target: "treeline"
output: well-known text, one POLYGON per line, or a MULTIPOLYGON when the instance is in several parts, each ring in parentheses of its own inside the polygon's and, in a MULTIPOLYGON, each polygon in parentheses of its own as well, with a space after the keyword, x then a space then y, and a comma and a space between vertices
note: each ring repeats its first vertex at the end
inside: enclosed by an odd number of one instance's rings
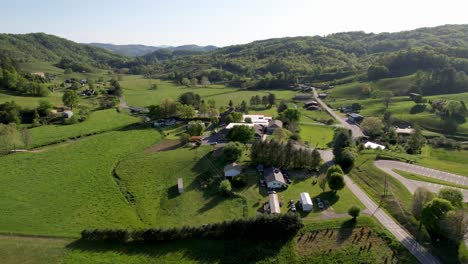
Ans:
POLYGON ((280 168, 310 169, 317 169, 320 165, 322 160, 320 154, 317 149, 311 150, 300 148, 296 148, 290 140, 286 145, 272 140, 261 141, 259 140, 252 145, 250 155, 252 163, 257 164, 262 164, 266 166, 272 166, 280 168))
POLYGON ((132 231, 121 229, 105 229, 83 230, 81 233, 81 239, 87 241, 95 241, 116 242, 120 243, 129 242, 139 242, 151 244, 177 240, 200 238, 223 239, 238 239, 261 240, 283 240, 288 239, 295 235, 303 226, 302 221, 298 214, 283 214, 281 215, 265 215, 251 219, 241 219, 195 227, 190 227, 186 226, 182 227, 166 229, 162 228, 154 228, 132 231))

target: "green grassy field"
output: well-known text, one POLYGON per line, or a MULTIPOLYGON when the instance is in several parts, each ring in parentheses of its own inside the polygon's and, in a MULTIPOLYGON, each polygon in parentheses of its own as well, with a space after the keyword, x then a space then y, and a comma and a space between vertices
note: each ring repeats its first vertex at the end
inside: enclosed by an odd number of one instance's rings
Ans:
POLYGON ((39 106, 39 101, 41 100, 45 100, 50 102, 54 105, 59 105, 63 104, 62 101, 62 96, 63 94, 59 92, 51 93, 49 96, 45 97, 39 97, 23 96, 17 95, 5 90, 0 89, 0 103, 3 103, 13 101, 23 108, 31 109, 35 108, 39 106))
POLYGON ((147 224, 153 226, 170 227, 184 225, 198 225, 243 217, 242 200, 238 198, 232 198, 226 199, 218 194, 216 183, 211 186, 204 188, 205 176, 212 175, 222 175, 223 168, 216 163, 210 156, 211 147, 201 147, 196 149, 180 148, 175 150, 135 155, 127 158, 120 163, 116 170, 124 187, 134 199, 134 207, 142 221, 147 224), (177 188, 177 178, 182 178, 184 182, 184 193, 179 196, 177 188))
MULTIPOLYGON (((234 105, 238 105, 244 100, 249 104, 250 98, 255 95, 263 96, 268 94, 268 92, 262 91, 250 91, 226 87, 223 85, 214 84, 207 87, 188 87, 174 84, 173 82, 150 80, 138 75, 126 75, 121 82, 120 82, 124 90, 125 97, 129 105, 134 106, 146 106, 159 103, 166 98, 171 98, 175 100, 179 97, 180 94, 187 92, 193 92, 198 94, 206 101, 211 99, 215 100, 217 106, 228 106, 229 100, 233 101, 234 105), (151 83, 157 83, 158 86, 157 90, 151 90, 150 87, 151 83)), ((295 93, 290 90, 274 90, 271 92, 276 95, 277 99, 291 99, 295 93)))
POLYGON ((302 124, 298 127, 300 127, 300 134, 302 141, 307 141, 312 148, 316 146, 319 148, 328 148, 327 144, 331 142, 333 138, 334 132, 334 128, 332 127, 320 125, 302 124))
POLYGON ((142 223, 134 209, 127 202, 113 179, 112 171, 117 161, 132 153, 137 152, 156 142, 160 139, 160 134, 153 130, 138 130, 116 131, 98 135, 74 142, 55 146, 38 153, 21 153, 0 157, 0 206, 2 213, 0 220, 0 232, 9 232, 31 234, 54 235, 71 235, 76 236, 82 229, 99 227, 106 228, 127 227, 141 227, 142 223))
POLYGON ((139 119, 124 113, 119 113, 114 109, 107 109, 109 110, 104 110, 92 112, 87 120, 83 122, 71 125, 46 125, 30 129, 33 148, 34 147, 60 142, 68 139, 117 129, 133 124, 138 123, 139 119))
POLYGON ((424 147, 420 156, 421 158, 417 160, 417 164, 422 166, 453 173, 466 176, 468 177, 468 168, 467 164, 468 158, 468 150, 462 150, 459 151, 455 150, 448 150, 440 148, 434 148, 427 146, 424 147))
POLYGON ((24 263, 35 264, 50 263, 48 264, 62 263, 67 251, 65 247, 74 240, 68 239, 56 239, 32 237, 22 237, 6 236, 0 235, 0 255, 4 264, 17 264, 24 263))

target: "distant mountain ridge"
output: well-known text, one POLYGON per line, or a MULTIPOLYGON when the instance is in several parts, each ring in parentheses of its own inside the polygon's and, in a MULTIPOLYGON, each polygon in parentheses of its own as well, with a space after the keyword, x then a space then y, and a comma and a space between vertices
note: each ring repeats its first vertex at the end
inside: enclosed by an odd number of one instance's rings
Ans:
POLYGON ((171 46, 164 45, 162 46, 149 46, 137 44, 120 45, 103 43, 89 43, 88 45, 105 49, 114 53, 130 57, 137 57, 146 55, 158 50, 165 49, 172 51, 182 51, 205 52, 209 52, 218 49, 218 47, 212 45, 204 46, 193 45, 171 46))

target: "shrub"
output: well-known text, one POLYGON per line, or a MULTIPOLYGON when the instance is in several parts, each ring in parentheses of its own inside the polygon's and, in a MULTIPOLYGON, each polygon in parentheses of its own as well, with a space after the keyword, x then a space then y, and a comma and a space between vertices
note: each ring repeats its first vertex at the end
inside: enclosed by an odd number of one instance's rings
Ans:
POLYGON ((231 195, 232 193, 232 189, 231 182, 228 180, 222 180, 219 186, 219 190, 222 195, 227 196, 231 195))
POLYGON ((348 214, 353 217, 354 221, 360 214, 361 209, 358 207, 354 205, 352 206, 348 209, 348 214))

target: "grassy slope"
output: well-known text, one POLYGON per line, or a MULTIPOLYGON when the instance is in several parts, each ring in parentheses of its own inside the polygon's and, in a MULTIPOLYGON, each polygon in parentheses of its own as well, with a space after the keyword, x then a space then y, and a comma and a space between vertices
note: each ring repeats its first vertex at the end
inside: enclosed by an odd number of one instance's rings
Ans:
POLYGON ((32 144, 34 147, 62 141, 71 138, 78 137, 90 134, 102 132, 120 128, 139 122, 139 119, 123 113, 119 113, 114 109, 108 109, 94 112, 93 111, 87 120, 83 122, 71 125, 47 125, 34 128, 30 130, 32 140, 32 144))
POLYGON ((308 141, 310 146, 313 147, 317 146, 319 148, 328 148, 327 144, 332 141, 333 137, 334 131, 333 127, 330 127, 319 125, 300 124, 300 135, 302 140, 304 141, 308 141))
POLYGON ((31 234, 62 235, 77 235, 83 228, 104 227, 110 228, 117 227, 139 227, 141 223, 136 213, 126 201, 114 181, 112 175, 112 170, 117 161, 130 153, 140 150, 160 139, 160 134, 152 130, 131 130, 105 133, 68 144, 59 145, 39 153, 24 153, 6 156, 0 159, 0 206, 2 213, 0 220, 0 232, 11 232, 31 234))
POLYGON ((211 151, 211 147, 203 147, 196 149, 184 148, 163 152, 136 155, 122 161, 116 171, 129 192, 135 196, 135 208, 144 223, 149 225, 167 227, 186 225, 201 225, 207 223, 242 217, 242 201, 238 198, 225 199, 217 194, 217 185, 212 188, 202 188, 202 177, 207 174, 211 174, 215 171, 222 172, 222 168, 213 169, 215 165, 207 155, 211 151), (179 195, 176 187, 178 178, 184 178, 184 193, 179 195))
POLYGON ((417 164, 423 166, 428 167, 461 175, 468 176, 468 168, 467 164, 468 158, 468 151, 464 150, 461 151, 447 150, 439 148, 433 148, 426 146, 423 150, 421 155, 421 159, 417 160, 417 164))

